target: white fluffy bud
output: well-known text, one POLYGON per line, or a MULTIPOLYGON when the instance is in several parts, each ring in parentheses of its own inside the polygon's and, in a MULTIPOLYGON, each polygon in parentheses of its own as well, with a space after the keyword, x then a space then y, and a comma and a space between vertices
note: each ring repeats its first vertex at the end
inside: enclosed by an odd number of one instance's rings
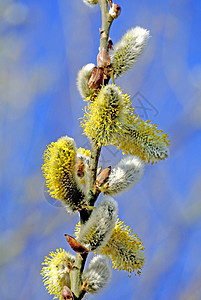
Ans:
POLYGON ((113 68, 114 73, 114 77, 117 78, 121 76, 127 71, 132 68, 142 53, 148 41, 149 37, 149 31, 140 27, 136 27, 134 28, 129 30, 122 38, 114 47, 114 49, 110 51, 110 55, 111 61, 113 68))
POLYGON ((87 267, 86 273, 85 271, 82 278, 84 283, 87 279, 88 279, 86 287, 86 292, 93 293, 97 293, 103 289, 108 285, 111 278, 111 274, 112 272, 110 263, 108 258, 104 255, 96 255, 91 261, 88 268, 87 267))
POLYGON ((107 195, 116 195, 123 192, 124 191, 129 189, 138 183, 142 176, 144 171, 144 164, 142 160, 139 157, 135 156, 129 156, 127 157, 122 159, 112 170, 109 176, 107 183, 102 187, 102 191, 107 195))
POLYGON ((101 249, 108 241, 111 235, 117 219, 118 205, 114 199, 110 197, 104 197, 99 203, 97 207, 93 211, 90 217, 86 223, 82 225, 77 239, 80 243, 85 245, 90 251, 97 251, 101 249))
POLYGON ((89 96, 94 92, 89 88, 88 83, 92 73, 92 71, 95 66, 93 63, 91 63, 86 65, 78 72, 77 81, 77 86, 80 93, 83 98, 85 98, 89 96))

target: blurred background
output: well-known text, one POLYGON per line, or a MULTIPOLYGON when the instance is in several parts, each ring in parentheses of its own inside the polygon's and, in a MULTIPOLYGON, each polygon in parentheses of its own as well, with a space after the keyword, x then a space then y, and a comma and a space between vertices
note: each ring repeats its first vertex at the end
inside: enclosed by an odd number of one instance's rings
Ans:
MULTIPOLYGON (((65 134, 75 138, 77 146, 89 148, 90 144, 79 126, 85 104, 82 100, 76 88, 76 78, 78 70, 84 65, 91 62, 96 63, 99 43, 100 12, 98 5, 92 8, 88 7, 80 0, 0 0, 0 180, 0 300, 20 299, 43 300, 53 299, 46 292, 40 275, 41 265, 45 255, 57 248, 69 249, 63 235, 65 233, 73 234, 73 229, 78 220, 78 215, 67 215, 58 202, 48 196, 41 170, 42 156, 47 145, 65 134)), ((88 296, 88 299, 167 300, 197 300, 201 298, 201 129, 201 1, 197 0, 160 0, 127 1, 117 0, 122 8, 122 14, 113 24, 110 36, 115 44, 127 30, 138 25, 150 30, 151 38, 145 52, 133 69, 117 82, 126 93, 130 94, 137 113, 144 119, 150 119, 171 136, 170 159, 152 166, 146 166, 144 177, 135 188, 115 198, 119 203, 119 217, 132 227, 142 240, 145 247, 146 261, 141 277, 135 276, 129 277, 122 271, 114 271, 111 283, 107 289, 97 296, 88 296)), ((104 167, 116 164, 123 156, 115 147, 103 148, 100 162, 104 167)))

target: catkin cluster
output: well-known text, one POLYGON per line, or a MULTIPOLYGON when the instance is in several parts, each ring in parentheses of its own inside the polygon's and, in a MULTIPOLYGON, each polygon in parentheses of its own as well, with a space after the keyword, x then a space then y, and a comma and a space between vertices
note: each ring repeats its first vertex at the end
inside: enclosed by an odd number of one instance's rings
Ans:
MULTIPOLYGON (((115 145, 118 149, 122 149, 123 154, 137 155, 146 163, 153 163, 167 158, 169 154, 168 148, 169 144, 168 135, 161 130, 158 129, 156 124, 151 124, 150 120, 144 121, 136 115, 131 103, 130 98, 127 94, 122 94, 121 90, 113 84, 101 87, 98 91, 94 92, 90 89, 87 83, 94 65, 90 64, 83 67, 79 73, 77 82, 80 93, 82 97, 89 99, 81 125, 84 129, 84 133, 92 140, 96 140, 99 145, 115 145)), ((113 75, 113 78, 120 77, 132 68, 142 53, 149 39, 149 31, 140 27, 135 27, 127 32, 117 44, 109 51, 113 75)))
MULTIPOLYGON (((140 275, 145 261, 144 248, 141 241, 131 228, 117 218, 118 204, 112 197, 126 191, 136 185, 144 174, 144 164, 165 160, 169 154, 168 148, 169 144, 168 135, 148 120, 144 121, 136 115, 129 96, 122 93, 121 89, 115 85, 115 79, 123 75, 132 68, 142 54, 149 39, 149 31, 140 27, 136 27, 127 31, 120 41, 113 46, 110 39, 106 48, 101 49, 97 57, 97 66, 92 63, 86 65, 78 72, 77 81, 77 86, 81 96, 87 103, 81 123, 85 134, 93 143, 96 147, 97 153, 92 146, 92 152, 83 148, 77 149, 74 140, 66 136, 48 145, 43 157, 44 161, 42 168, 49 194, 53 197, 61 201, 68 211, 80 211, 81 220, 75 228, 75 237, 65 234, 67 240, 72 250, 78 253, 76 257, 62 249, 58 249, 45 258, 41 274, 49 294, 55 295, 53 299, 67 299, 67 293, 73 299, 72 281, 74 277, 72 272, 79 272, 79 283, 80 295, 87 293, 97 294, 108 285, 111 277, 111 259, 114 269, 121 270, 140 275), (110 166, 92 176, 97 167, 94 163, 99 149, 103 146, 114 145, 128 156, 123 158, 112 168, 110 166), (84 268, 78 264, 81 257, 84 261, 90 251, 95 252, 96 256, 90 261, 88 268, 84 268), (92 206, 100 193, 105 194, 96 207, 92 206), (89 180, 93 177, 92 186, 89 180), (112 77, 113 83, 108 83, 112 77)), ((110 8, 108 12, 108 23, 111 18, 115 19, 120 15, 121 7, 109 0, 110 8)), ((99 0, 82 0, 86 5, 93 6, 97 4, 99 0)), ((103 29, 101 33, 101 38, 107 40, 107 36, 103 29)))
POLYGON ((144 121, 135 114, 131 103, 130 98, 127 94, 122 94, 119 88, 114 85, 110 84, 107 86, 102 88, 94 101, 91 101, 85 112, 81 125, 84 129, 84 133, 91 139, 96 140, 99 145, 115 145, 118 149, 122 149, 124 155, 125 154, 137 155, 146 163, 153 163, 167 158, 169 154, 168 148, 169 144, 168 135, 161 130, 158 129, 156 124, 151 124, 150 120, 144 121))

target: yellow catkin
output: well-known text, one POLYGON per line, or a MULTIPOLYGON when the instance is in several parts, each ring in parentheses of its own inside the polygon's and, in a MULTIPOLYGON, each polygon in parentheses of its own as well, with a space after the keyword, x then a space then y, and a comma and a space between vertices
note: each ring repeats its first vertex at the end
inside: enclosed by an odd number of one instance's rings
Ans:
POLYGON ((89 103, 81 125, 84 129, 84 132, 89 138, 97 141, 99 145, 112 145, 117 146, 118 149, 122 149, 123 153, 124 154, 138 155, 145 163, 153 163, 167 158, 169 154, 168 146, 170 145, 167 134, 157 128, 157 124, 151 124, 149 120, 145 121, 139 118, 134 112, 130 98, 127 94, 121 94, 120 88, 119 88, 111 84, 106 93, 103 87, 95 101, 89 103), (115 105, 111 105, 111 103, 115 103, 115 105), (115 92, 117 96, 115 96, 115 92))
POLYGON ((78 224, 77 223, 74 230, 74 234, 76 238, 79 236, 80 228, 81 228, 81 224, 79 221, 78 224))
POLYGON ((168 146, 170 145, 170 141, 168 139, 168 135, 161 130, 158 131, 157 124, 151 124, 149 120, 145 121, 139 118, 139 116, 134 113, 134 109, 131 102, 130 97, 126 94, 123 95, 124 103, 124 114, 125 116, 119 127, 119 131, 116 132, 113 139, 112 138, 111 144, 117 146, 118 149, 122 149, 123 154, 137 155, 146 163, 153 163, 167 158, 169 154, 168 146))
POLYGON ((78 152, 85 156, 90 158, 91 156, 91 151, 87 149, 83 148, 80 147, 77 151, 78 152))
POLYGON ((143 252, 144 248, 141 241, 135 233, 134 235, 132 229, 123 222, 118 220, 111 236, 108 242, 101 251, 101 254, 107 255, 107 256, 111 257, 113 264, 114 269, 127 271, 130 273, 136 273, 140 275, 143 265, 145 261, 144 253, 143 252))
MULTIPOLYGON (((114 270, 123 270, 129 272, 129 274, 134 273, 140 275, 143 266, 145 261, 144 251, 144 247, 142 243, 137 234, 133 234, 133 230, 122 221, 118 219, 114 228, 111 236, 109 240, 105 246, 99 251, 101 254, 109 256, 112 260, 114 270)), ((79 221, 75 228, 75 236, 78 237, 80 231, 81 225, 79 221)))
POLYGON ((70 279, 70 274, 69 276, 70 269, 68 268, 68 264, 73 265, 75 261, 75 257, 69 253, 67 253, 63 248, 62 250, 61 248, 56 250, 56 252, 50 252, 49 256, 46 256, 44 262, 42 263, 43 267, 41 271, 41 274, 43 278, 43 282, 50 295, 54 295, 53 299, 57 299, 61 300, 63 299, 61 295, 63 287, 66 286, 70 287, 71 286, 70 279))
POLYGON ((69 206, 70 210, 75 211, 82 208, 82 206, 86 205, 85 200, 85 196, 83 192, 79 187, 79 184, 75 172, 76 147, 73 139, 66 137, 62 137, 56 142, 52 142, 49 146, 48 145, 43 157, 44 161, 42 168, 43 173, 46 179, 46 184, 49 190, 48 191, 52 197, 62 201, 63 204, 69 206))
POLYGON ((111 84, 104 87, 103 86, 98 95, 93 102, 89 103, 88 107, 86 108, 85 113, 81 125, 84 129, 84 133, 91 139, 95 139, 99 145, 109 145, 110 142, 115 132, 119 131, 119 123, 122 117, 123 107, 123 101, 121 92, 117 86, 111 84))

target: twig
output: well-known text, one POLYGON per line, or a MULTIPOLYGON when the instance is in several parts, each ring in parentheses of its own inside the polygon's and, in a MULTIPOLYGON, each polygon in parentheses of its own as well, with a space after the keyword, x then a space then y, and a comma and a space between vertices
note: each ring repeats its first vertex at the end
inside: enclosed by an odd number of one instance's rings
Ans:
POLYGON ((102 27, 100 31, 101 38, 100 39, 100 50, 105 49, 107 50, 108 40, 110 28, 114 19, 108 14, 108 7, 107 0, 98 0, 99 5, 100 5, 102 17, 102 27))
POLYGON ((100 155, 101 150, 101 146, 98 145, 96 141, 92 141, 91 156, 90 164, 89 168, 88 187, 88 195, 89 205, 92 206, 93 206, 96 200, 94 197, 96 193, 95 183, 97 172, 98 163, 100 155))
POLYGON ((89 253, 82 254, 78 254, 77 252, 76 256, 75 265, 77 269, 71 271, 71 291, 73 292, 74 296, 74 300, 81 300, 83 297, 84 296, 82 292, 82 287, 81 276, 83 272, 84 267, 88 254, 89 253))
MULTIPOLYGON (((91 156, 88 179, 87 177, 86 182, 86 188, 87 192, 88 202, 90 206, 94 206, 100 192, 95 188, 95 183, 97 172, 98 163, 101 151, 101 146, 98 145, 96 141, 92 141, 91 156)), ((86 292, 82 290, 82 286, 81 279, 87 257, 88 253, 82 254, 77 253, 75 263, 76 269, 71 272, 71 289, 74 295, 74 300, 81 300, 86 292)), ((100 50, 105 49, 107 50, 109 33, 110 29, 113 19, 108 13, 108 3, 113 1, 102 0, 98 0, 101 9, 102 19, 102 27, 100 31, 100 50)), ((92 211, 91 210, 83 209, 80 213, 80 222, 81 224, 85 223, 88 219, 92 211)))

